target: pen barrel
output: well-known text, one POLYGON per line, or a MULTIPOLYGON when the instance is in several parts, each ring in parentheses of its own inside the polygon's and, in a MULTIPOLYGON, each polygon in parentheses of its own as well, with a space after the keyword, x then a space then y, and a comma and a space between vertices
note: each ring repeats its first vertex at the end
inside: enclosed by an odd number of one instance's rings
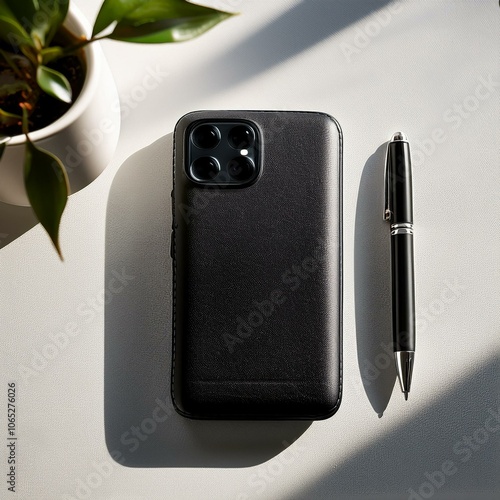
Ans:
POLYGON ((391 236, 391 257, 392 301, 392 311, 393 333, 394 351, 415 351, 415 321, 414 267, 413 250, 413 234, 404 230, 393 230, 391 236))
POLYGON ((393 223, 405 222, 406 223, 413 223, 412 183, 411 162, 409 143, 405 141, 394 141, 389 143, 388 162, 388 169, 390 188, 392 219, 393 223))

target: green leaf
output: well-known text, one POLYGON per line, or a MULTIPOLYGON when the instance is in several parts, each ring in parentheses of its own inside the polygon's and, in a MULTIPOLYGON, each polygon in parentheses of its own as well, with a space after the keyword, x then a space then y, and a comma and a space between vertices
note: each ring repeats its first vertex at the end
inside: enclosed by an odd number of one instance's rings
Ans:
POLYGON ((0 97, 5 97, 16 93, 23 90, 29 90, 30 88, 28 84, 24 81, 14 81, 10 83, 3 83, 0 87, 0 97))
POLYGON ((71 103, 72 97, 72 92, 71 87, 66 77, 61 73, 46 66, 39 65, 37 69, 36 79, 40 88, 48 94, 66 103, 71 103))
POLYGON ((108 38, 116 40, 137 43, 171 43, 187 41, 201 35, 213 27, 231 16, 231 14, 223 13, 218 14, 211 14, 207 16, 201 16, 195 19, 191 18, 180 18, 169 21, 167 20, 140 26, 127 26, 122 24, 118 25, 113 33, 108 38))
POLYGON ((59 244, 59 230, 60 222, 69 194, 69 185, 66 172, 60 160, 49 152, 35 146, 29 139, 26 144, 24 171, 24 182, 27 195, 33 210, 38 220, 46 230, 62 260, 61 250, 59 244))
POLYGON ((0 135, 0 159, 1 159, 4 152, 7 144, 11 137, 0 135))
POLYGON ((214 9, 189 3, 183 0, 105 0, 96 20, 94 28, 94 35, 100 32, 116 21, 116 24, 111 34, 106 37, 117 40, 141 43, 159 43, 178 42, 188 40, 200 35, 233 14, 214 9))
POLYGON ((0 0, 6 4, 17 20, 24 28, 28 33, 31 28, 28 24, 33 18, 38 9, 38 0, 0 0))
POLYGON ((14 52, 17 52, 17 48, 23 44, 33 46, 33 43, 30 37, 7 4, 6 0, 0 0, 0 38, 11 46, 14 52))
POLYGON ((2 0, 5 1, 18 20, 30 34, 33 40, 37 39, 40 40, 42 46, 47 46, 62 24, 67 14, 70 0, 2 0))
POLYGON ((61 47, 48 47, 41 50, 40 53, 42 57, 42 64, 46 65, 47 63, 64 55, 64 49, 61 47))
POLYGON ((142 0, 104 0, 96 19, 93 29, 92 36, 93 37, 101 32, 114 22, 122 19, 129 13, 141 6, 145 2, 142 0))
POLYGON ((17 124, 22 118, 22 116, 7 112, 1 109, 0 110, 0 124, 2 125, 9 126, 17 124))

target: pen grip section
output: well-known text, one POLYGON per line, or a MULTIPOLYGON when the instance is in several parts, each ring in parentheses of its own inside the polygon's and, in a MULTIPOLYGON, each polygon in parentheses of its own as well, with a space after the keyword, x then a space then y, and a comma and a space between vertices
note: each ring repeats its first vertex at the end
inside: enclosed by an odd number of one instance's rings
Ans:
POLYGON ((405 233, 400 233, 391 235, 391 269, 392 291, 392 318, 394 351, 415 351, 415 321, 414 266, 413 241, 413 234, 405 233))

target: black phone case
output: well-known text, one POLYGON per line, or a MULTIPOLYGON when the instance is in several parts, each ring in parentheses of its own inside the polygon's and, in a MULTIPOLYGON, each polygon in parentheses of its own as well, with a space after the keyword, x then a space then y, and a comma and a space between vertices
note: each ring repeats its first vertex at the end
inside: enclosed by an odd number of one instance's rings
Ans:
POLYGON ((342 138, 340 126, 330 115, 313 112, 234 111, 201 111, 184 115, 177 124, 174 134, 174 169, 172 253, 173 261, 173 335, 172 398, 177 411, 186 417, 213 419, 324 419, 334 414, 340 405, 342 380, 342 138), (187 128, 196 120, 218 120, 243 119, 253 122, 260 131, 262 171, 258 181, 246 188, 206 188, 191 182, 185 172, 187 128))

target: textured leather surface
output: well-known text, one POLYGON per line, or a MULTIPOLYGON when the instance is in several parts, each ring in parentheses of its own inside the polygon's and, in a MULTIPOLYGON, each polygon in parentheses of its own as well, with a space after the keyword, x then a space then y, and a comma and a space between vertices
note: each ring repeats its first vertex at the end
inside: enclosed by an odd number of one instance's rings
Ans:
POLYGON ((196 112, 181 118, 175 131, 174 233, 174 335, 172 383, 174 404, 182 414, 196 418, 325 418, 334 413, 340 403, 341 385, 341 137, 337 122, 326 114, 298 112, 196 112), (261 153, 262 175, 256 183, 246 189, 224 189, 200 187, 190 182, 184 172, 185 130, 193 120, 239 118, 251 119, 260 129, 263 145, 261 153))

